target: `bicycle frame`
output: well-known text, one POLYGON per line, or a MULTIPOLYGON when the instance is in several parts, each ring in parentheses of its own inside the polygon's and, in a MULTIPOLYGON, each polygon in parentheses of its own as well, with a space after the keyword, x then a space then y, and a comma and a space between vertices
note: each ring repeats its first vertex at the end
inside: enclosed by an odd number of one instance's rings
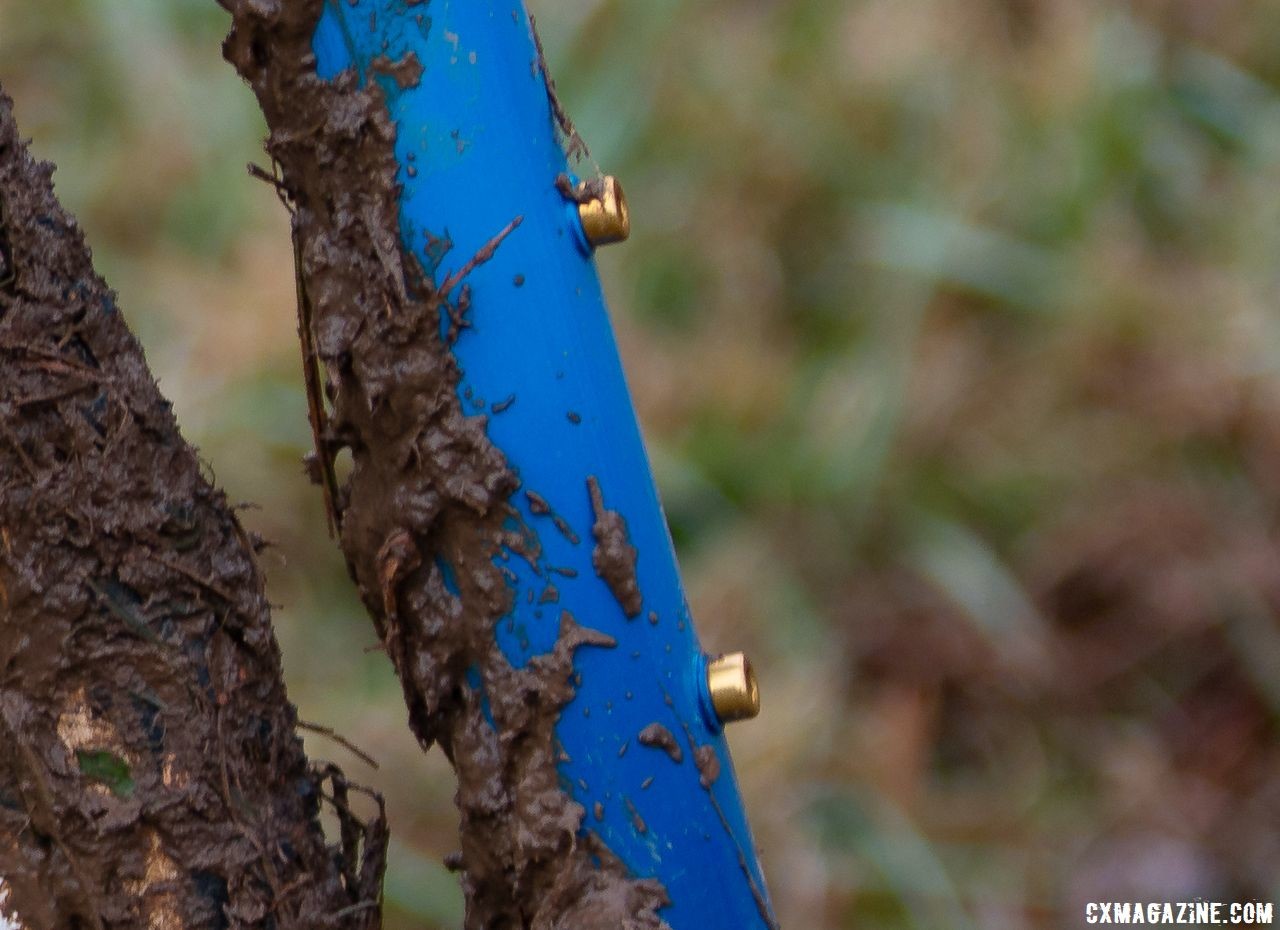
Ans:
POLYGON ((663 881, 672 902, 661 914, 674 930, 775 926, 723 732, 721 716, 734 713, 714 678, 723 675, 729 696, 751 705, 744 669, 731 663, 710 667, 693 629, 670 541, 618 355, 592 252, 625 215, 625 201, 605 202, 614 189, 576 183, 557 133, 557 115, 530 20, 519 0, 328 0, 313 41, 318 73, 327 79, 350 67, 381 86, 397 133, 402 244, 455 299, 468 288, 467 318, 441 314, 462 374, 458 390, 465 411, 488 417, 487 432, 523 482, 512 502, 540 540, 536 566, 517 556, 503 562, 516 604, 494 633, 516 667, 553 647, 561 608, 617 640, 617 648, 582 650, 575 657, 577 692, 557 723, 562 787, 587 811, 582 828, 596 833, 635 875, 663 881), (609 512, 620 514, 635 552, 634 588, 627 587, 625 565, 611 577, 593 558, 592 531, 626 547, 609 512), (413 53, 422 69, 416 81, 403 81, 387 67, 413 53), (549 604, 548 577, 555 578, 556 604, 549 604))

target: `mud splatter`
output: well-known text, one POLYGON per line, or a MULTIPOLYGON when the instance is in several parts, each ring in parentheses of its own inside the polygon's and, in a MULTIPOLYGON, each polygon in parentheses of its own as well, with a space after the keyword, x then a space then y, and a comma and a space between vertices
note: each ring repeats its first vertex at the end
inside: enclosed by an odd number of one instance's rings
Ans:
POLYGON ((720 763, 718 755, 713 747, 709 745, 697 746, 694 756, 696 766, 699 772, 701 786, 705 789, 710 789, 718 779, 720 772, 720 763))
POLYGON ((525 495, 529 503, 530 511, 536 515, 548 515, 553 512, 550 504, 540 495, 532 491, 526 490, 525 495))
POLYGON ((6 253, 16 274, 0 298, 0 740, 0 870, 7 894, 0 912, 13 910, 31 930, 152 926, 264 926, 366 930, 377 927, 386 826, 380 815, 365 827, 345 813, 347 785, 337 768, 313 769, 304 757, 295 711, 286 694, 254 546, 221 493, 206 482, 105 283, 95 273, 81 231, 52 196, 51 166, 34 163, 19 140, 10 101, 0 93, 0 201, 4 206, 6 253), (326 798, 341 814, 343 843, 327 846, 317 815, 326 798))
POLYGON ((675 737, 666 727, 659 723, 655 722, 645 727, 640 733, 637 739, 641 744, 651 748, 659 748, 666 752, 673 762, 680 764, 683 760, 684 754, 675 737))
POLYGON ((605 508, 602 491, 596 476, 589 476, 587 482, 595 519, 592 530, 596 543, 592 556, 593 565, 597 574, 608 586, 628 618, 635 618, 642 610, 642 599, 636 575, 637 550, 630 543, 625 519, 617 512, 605 508))
POLYGON ((437 288, 400 242, 395 131, 377 81, 362 85, 352 71, 326 82, 315 75, 310 40, 323 5, 317 0, 281 4, 247 0, 221 0, 235 20, 223 51, 255 91, 270 129, 266 150, 278 165, 299 233, 302 276, 312 305, 316 348, 331 388, 330 442, 351 450, 352 470, 340 494, 343 516, 340 540, 348 566, 401 681, 412 730, 424 747, 438 741, 457 772, 461 851, 456 862, 467 903, 466 927, 659 928, 667 897, 660 883, 630 879, 623 864, 582 827, 585 810, 560 789, 554 723, 573 694, 573 655, 578 648, 612 648, 613 642, 563 612, 555 650, 515 670, 497 646, 493 627, 510 609, 513 595, 499 563, 504 553, 526 554, 529 540, 513 501, 519 482, 485 432, 486 420, 465 414, 457 395, 460 372, 440 328, 448 291, 461 284, 455 328, 469 300, 464 273, 499 247, 517 217, 471 263, 437 288), (468 680, 478 671, 481 687, 468 680))
POLYGON ((555 512, 545 498, 535 492, 526 490, 525 494, 530 506, 530 511, 537 516, 546 516, 550 517, 555 527, 571 544, 576 545, 580 544, 580 538, 565 518, 555 512))
POLYGON ((624 802, 631 817, 633 827, 638 833, 643 834, 647 833, 647 825, 633 803, 629 798, 624 798, 624 802))
POLYGON ((576 546, 580 543, 580 538, 564 517, 558 514, 552 514, 552 520, 556 528, 567 541, 576 546))

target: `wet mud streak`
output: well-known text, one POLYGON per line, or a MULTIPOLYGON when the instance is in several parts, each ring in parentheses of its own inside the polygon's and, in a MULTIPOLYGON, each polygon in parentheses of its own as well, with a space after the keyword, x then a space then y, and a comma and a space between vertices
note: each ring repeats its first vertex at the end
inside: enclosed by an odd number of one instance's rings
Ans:
MULTIPOLYGON (((530 14, 529 21, 535 44, 537 57, 534 67, 542 74, 549 103, 558 127, 561 131, 566 152, 571 159, 584 158, 591 158, 587 145, 578 131, 558 95, 555 82, 550 73, 536 23, 536 19, 530 14)), ((595 165, 597 174, 600 174, 599 167, 595 165)))
POLYGON ((286 692, 253 542, 221 494, 206 481, 109 290, 95 273, 81 231, 53 197, 51 166, 33 162, 17 134, 10 101, 0 93, 0 192, 13 279, 0 294, 0 747, 0 867, 11 908, 25 928, 333 928, 367 930, 378 926, 385 825, 380 817, 366 826, 342 813, 344 842, 328 846, 317 818, 322 801, 346 792, 341 772, 309 767, 286 692))
POLYGON ((483 246, 454 274, 448 277, 441 285, 438 292, 439 299, 445 299, 455 286, 462 281, 479 266, 491 260, 501 244, 523 221, 523 216, 516 216, 483 246))
POLYGON ((485 417, 466 415, 458 395, 460 373, 441 326, 446 290, 460 284, 460 275, 438 289, 400 243, 395 131, 380 86, 349 71, 328 82, 317 77, 310 41, 323 6, 319 1, 219 0, 234 16, 223 53, 253 88, 270 128, 267 146, 295 212, 304 285, 311 304, 317 352, 329 385, 331 443, 351 450, 352 470, 339 495, 342 546, 349 570, 400 678, 412 730, 425 749, 438 742, 457 771, 461 850, 448 861, 461 875, 468 930, 661 928, 657 910, 669 903, 660 882, 629 878, 626 867, 583 825, 584 811, 560 786, 554 726, 573 693, 573 659, 578 648, 614 649, 614 642, 562 611, 556 648, 516 670, 498 647, 494 628, 512 609, 514 596, 501 563, 512 554, 537 564, 537 536, 523 524, 513 499, 520 485, 502 454, 487 438, 485 417))
POLYGON ((638 616, 643 606, 636 573, 637 550, 630 542, 625 519, 617 512, 606 508, 601 487, 595 476, 588 476, 587 483, 594 515, 592 531, 596 544, 592 554, 593 566, 597 574, 607 585, 629 620, 638 616))
POLYGON ((580 543, 580 539, 567 520, 562 516, 554 511, 548 502, 541 495, 526 489, 525 496, 528 501, 530 512, 536 516, 545 516, 550 518, 556 528, 568 542, 575 546, 580 543))
POLYGON ((707 744, 699 745, 688 722, 678 718, 699 773, 699 780, 723 829, 734 845, 740 871, 748 885, 759 914, 770 930, 779 930, 779 926, 772 913, 763 888, 756 881, 742 844, 734 834, 728 819, 713 789, 722 769, 714 746, 707 744))
POLYGON ((647 825, 639 813, 632 801, 628 798, 624 798, 624 802, 632 821, 633 830, 642 835, 647 833, 647 825))
MULTIPOLYGON (((469 285, 463 284, 458 299, 452 303, 448 302, 449 293, 477 267, 491 260, 500 245, 523 221, 523 216, 517 216, 483 246, 454 274, 448 277, 435 292, 433 300, 442 305, 451 322, 445 339, 448 345, 453 345, 459 337, 462 329, 471 327, 470 321, 466 319, 466 314, 470 307, 471 298, 469 285)), ((483 407, 483 401, 477 401, 478 405, 483 407)))

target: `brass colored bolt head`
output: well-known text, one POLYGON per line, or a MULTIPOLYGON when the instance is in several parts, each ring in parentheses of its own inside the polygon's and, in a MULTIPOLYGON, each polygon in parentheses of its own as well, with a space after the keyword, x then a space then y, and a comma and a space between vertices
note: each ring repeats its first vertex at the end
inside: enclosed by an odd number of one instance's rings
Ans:
POLYGON ((708 684, 713 706, 721 722, 725 723, 754 718, 760 713, 760 700, 758 684, 750 662, 742 652, 734 652, 710 661, 707 667, 708 684))
POLYGON ((620 183, 612 176, 605 176, 600 183, 598 194, 578 205, 579 216, 587 239, 593 247, 624 241, 628 238, 630 230, 629 212, 626 199, 620 183))

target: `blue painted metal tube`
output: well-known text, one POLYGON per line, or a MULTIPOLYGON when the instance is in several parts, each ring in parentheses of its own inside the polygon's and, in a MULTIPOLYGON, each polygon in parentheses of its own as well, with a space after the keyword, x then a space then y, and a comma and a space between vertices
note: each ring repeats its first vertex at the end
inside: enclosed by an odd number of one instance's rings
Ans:
POLYGON ((382 85, 397 132, 402 242, 442 283, 519 216, 520 221, 486 262, 469 271, 469 323, 452 346, 463 373, 459 389, 465 411, 488 416, 488 434, 523 482, 514 502, 541 542, 538 572, 521 557, 502 562, 515 591, 514 608, 494 632, 508 658, 518 666, 553 647, 561 610, 618 640, 617 649, 578 651, 574 662, 581 682, 556 727, 565 754, 560 769, 563 787, 588 811, 582 829, 595 832, 636 876, 662 880, 672 901, 661 915, 676 930, 767 927, 773 922, 725 740, 708 698, 704 655, 693 631, 671 545, 619 359, 594 263, 574 205, 556 188, 557 177, 569 170, 557 133, 528 17, 520 0, 329 0, 313 41, 319 74, 327 79, 350 67, 382 85), (587 478, 597 478, 605 506, 622 514, 639 555, 636 568, 644 609, 631 619, 592 566, 593 509, 587 478), (380 55, 397 62, 412 52, 423 67, 420 81, 407 88, 370 65, 380 55), (637 740, 639 732, 653 722, 668 728, 682 747, 681 762, 637 740), (715 754, 721 774, 706 789, 694 758, 695 745, 715 754), (548 603, 547 577, 554 577, 560 602, 548 603), (523 491, 535 492, 554 512, 535 504, 523 491))

